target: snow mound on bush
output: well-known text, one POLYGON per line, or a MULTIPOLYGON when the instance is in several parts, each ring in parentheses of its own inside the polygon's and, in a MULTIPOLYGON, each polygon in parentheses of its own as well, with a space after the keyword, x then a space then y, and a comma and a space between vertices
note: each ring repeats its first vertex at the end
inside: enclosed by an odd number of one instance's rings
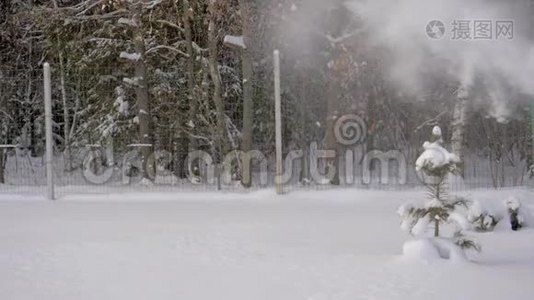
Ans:
POLYGON ((415 240, 411 240, 404 243, 403 248, 403 255, 407 258, 413 259, 432 260, 436 260, 441 258, 437 249, 434 245, 431 240, 427 239, 419 239, 415 240))
POLYGON ((465 253, 466 252, 449 239, 437 238, 432 240, 441 258, 449 260, 455 262, 463 262, 467 260, 465 253))
POLYGON ((430 166, 433 168, 439 168, 451 163, 460 163, 460 158, 456 155, 450 152, 444 148, 437 142, 431 143, 427 141, 423 144, 424 152, 420 155, 416 161, 416 170, 419 171, 426 166, 430 166))
POLYGON ((455 262, 463 262, 467 259, 464 251, 450 240, 441 238, 426 238, 424 239, 418 239, 405 242, 403 246, 403 256, 409 259, 424 260, 428 261, 446 259, 455 262))

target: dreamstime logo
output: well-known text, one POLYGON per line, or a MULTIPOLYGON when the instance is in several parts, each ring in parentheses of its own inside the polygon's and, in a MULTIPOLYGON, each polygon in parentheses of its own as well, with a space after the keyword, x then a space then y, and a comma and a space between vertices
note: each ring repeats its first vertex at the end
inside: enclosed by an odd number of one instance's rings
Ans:
POLYGON ((362 143, 365 141, 367 133, 367 128, 364 120, 360 116, 353 114, 340 117, 335 123, 334 132, 337 142, 345 146, 351 146, 362 143))
MULTIPOLYGON (((367 128, 364 118, 355 114, 348 114, 337 119, 333 127, 336 142, 344 148, 344 153, 338 153, 339 149, 320 149, 318 142, 312 142, 307 150, 308 156, 302 149, 289 151, 283 162, 284 170, 282 177, 282 183, 286 184, 294 180, 294 171, 298 161, 307 166, 311 180, 319 184, 327 184, 333 181, 336 176, 343 177, 346 184, 353 184, 355 180, 355 161, 361 162, 362 169, 360 175, 363 184, 370 184, 372 180, 372 168, 379 165, 380 174, 379 183, 384 184, 390 184, 390 169, 392 162, 396 162, 398 177, 397 184, 405 184, 407 175, 406 160, 403 154, 397 150, 393 150, 386 152, 376 150, 368 152, 358 159, 356 153, 362 153, 362 147, 367 137, 367 128), (345 176, 341 176, 343 171, 345 176)), ((154 151, 144 163, 139 150, 143 147, 152 146, 131 144, 132 150, 123 155, 121 163, 114 162, 113 143, 111 139, 105 149, 91 149, 84 158, 82 172, 85 179, 92 184, 104 184, 112 179, 118 170, 122 179, 122 184, 130 184, 133 177, 143 174, 150 179, 154 179, 158 176, 166 176, 173 174, 167 167, 172 164, 173 158, 172 153, 162 150, 154 151)), ((242 182, 246 184, 252 184, 252 173, 253 165, 257 166, 258 178, 262 186, 269 183, 268 159, 261 151, 255 150, 247 152, 236 150, 228 152, 217 164, 211 154, 200 150, 190 151, 183 165, 185 173, 190 182, 194 184, 214 184, 218 182, 225 184, 231 184, 236 177, 236 165, 242 170, 242 182)))

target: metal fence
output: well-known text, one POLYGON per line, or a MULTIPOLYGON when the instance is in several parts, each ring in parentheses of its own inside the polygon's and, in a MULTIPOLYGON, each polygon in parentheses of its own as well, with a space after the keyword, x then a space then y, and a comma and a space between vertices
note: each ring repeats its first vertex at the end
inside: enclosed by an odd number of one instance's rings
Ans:
MULTIPOLYGON (((152 144, 141 144, 137 129, 139 121, 135 105, 135 93, 127 79, 130 74, 115 70, 99 70, 75 79, 63 74, 53 64, 51 75, 51 139, 46 138, 45 130, 46 124, 44 83, 42 73, 20 75, 20 72, 3 72, 0 77, 0 193, 45 193, 48 178, 47 174, 46 141, 50 142, 52 147, 51 172, 57 197, 71 193, 97 193, 151 191, 249 191, 274 187, 276 174, 275 111, 272 81, 255 85, 265 97, 256 106, 253 151, 247 154, 238 151, 242 126, 242 108, 239 104, 239 92, 234 91, 235 79, 223 77, 225 108, 225 147, 217 147, 217 123, 213 106, 208 97, 200 98, 195 115, 191 118, 189 102, 184 79, 176 76, 172 70, 156 70, 151 79, 152 144), (151 155, 147 161, 143 160, 142 147, 149 147, 151 155), (250 181, 246 171, 250 167, 250 181)), ((335 149, 329 149, 325 140, 325 127, 320 120, 326 120, 327 102, 315 99, 305 103, 292 99, 294 94, 312 92, 305 87, 303 91, 293 91, 289 85, 284 86, 284 79, 293 76, 282 71, 281 110, 282 153, 284 169, 282 178, 284 191, 349 187, 392 190, 421 187, 422 183, 413 166, 423 140, 416 143, 377 148, 369 147, 370 123, 376 124, 380 120, 370 120, 364 111, 355 108, 339 114, 334 125, 335 149), (332 184, 332 178, 336 178, 336 185, 332 184)), ((497 156, 490 151, 475 151, 479 146, 467 144, 463 179, 451 182, 451 189, 494 188, 529 185, 527 155, 513 148, 497 156)))

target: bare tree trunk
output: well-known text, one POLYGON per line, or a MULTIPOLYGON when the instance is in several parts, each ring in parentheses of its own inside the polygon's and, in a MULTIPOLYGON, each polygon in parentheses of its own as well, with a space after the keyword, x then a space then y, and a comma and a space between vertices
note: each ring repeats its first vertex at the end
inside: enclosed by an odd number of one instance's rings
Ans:
MULTIPOLYGON (((340 116, 339 107, 340 94, 343 89, 342 83, 346 74, 347 61, 346 56, 347 54, 343 46, 343 42, 333 44, 331 64, 328 68, 327 106, 325 142, 328 150, 332 150, 336 151, 336 157, 328 162, 328 167, 335 169, 334 176, 331 181, 331 185, 340 185, 340 180, 339 176, 340 172, 339 156, 340 152, 340 146, 335 136, 335 124, 340 116)), ((338 1, 334 1, 330 15, 331 20, 330 31, 334 36, 338 36, 342 35, 346 11, 345 7, 338 1)))
POLYGON ((308 103, 308 86, 309 82, 307 70, 304 68, 300 73, 300 101, 299 108, 302 114, 300 118, 299 124, 301 133, 300 139, 299 146, 303 151, 303 155, 301 167, 300 174, 299 182, 306 184, 310 182, 311 174, 310 176, 309 153, 309 143, 311 142, 307 133, 307 124, 308 120, 307 115, 306 117, 309 108, 307 107, 308 103))
POLYGON ((0 1, 0 24, 1 24, 6 21, 10 11, 11 1, 11 0, 3 0, 5 1, 0 1))
MULTIPOLYGON (((243 86, 243 120, 242 141, 241 150, 245 152, 252 150, 253 136, 253 122, 254 114, 253 91, 252 81, 253 71, 251 52, 250 48, 252 44, 250 41, 251 33, 250 6, 248 2, 251 0, 240 0, 239 2, 241 10, 243 31, 243 38, 245 43, 245 47, 242 51, 242 64, 243 86)), ((245 164, 243 171, 243 173, 250 174, 250 164, 245 164)), ((251 186, 251 182, 241 181, 246 188, 251 186)), ((247 176, 241 176, 244 178, 247 176)))
POLYGON ((338 145, 337 141, 335 137, 335 124, 339 118, 338 105, 338 94, 339 88, 337 82, 337 80, 331 77, 328 84, 329 85, 328 90, 327 97, 328 95, 327 104, 326 129, 325 142, 328 150, 335 150, 338 155, 332 160, 328 161, 327 166, 336 170, 335 173, 334 178, 332 178, 330 183, 334 185, 340 185, 339 172, 339 161, 338 157, 339 153, 338 145))
POLYGON ((5 173, 4 175, 5 169, 5 153, 4 149, 0 148, 0 184, 6 183, 5 182, 5 173))
POLYGON ((340 184, 339 172, 340 174, 339 161, 340 148, 335 135, 335 124, 340 116, 339 105, 340 92, 342 88, 340 83, 343 79, 342 71, 340 68, 343 64, 341 57, 343 53, 337 44, 333 50, 333 66, 329 69, 329 73, 327 92, 327 105, 326 126, 325 141, 327 149, 336 151, 336 157, 328 162, 328 168, 335 168, 334 177, 331 181, 331 184, 336 185, 340 184))
POLYGON ((63 56, 61 52, 59 52, 60 68, 60 80, 63 109, 64 127, 64 133, 65 153, 64 151, 65 169, 70 172, 73 169, 72 164, 71 152, 70 137, 69 113, 68 109, 66 88, 65 85, 65 70, 64 65, 63 56))
MULTIPOLYGON (((7 143, 7 134, 8 130, 6 130, 8 125, 11 120, 3 115, 8 109, 7 104, 7 100, 12 91, 8 91, 8 86, 9 80, 0 80, 0 111, 3 111, 0 114, 2 116, 0 120, 0 144, 7 143)), ((2 148, 0 148, 0 183, 5 183, 5 163, 6 165, 5 158, 5 150, 2 148)), ((0 78, 2 75, 2 70, 0 70, 0 78)))
MULTIPOLYGON (((188 96, 190 110, 189 111, 189 123, 196 119, 197 112, 198 108, 198 104, 195 95, 195 58, 193 46, 191 23, 191 18, 193 12, 190 5, 189 0, 183 0, 183 15, 184 31, 186 43, 186 49, 188 57, 187 60, 187 74, 188 96)), ((195 138, 191 137, 189 141, 189 145, 192 150, 197 150, 197 142, 195 138)), ((185 126, 189 126, 186 123, 185 126)))
POLYGON ((141 15, 142 15, 142 7, 141 3, 138 3, 133 18, 135 25, 133 28, 133 40, 135 51, 141 56, 135 63, 136 94, 138 110, 139 128, 139 135, 140 143, 144 145, 141 148, 141 152, 143 164, 143 179, 153 180, 149 174, 149 158, 152 153, 153 145, 150 110, 149 95, 147 77, 147 72, 144 58, 146 50, 145 47, 145 41, 143 35, 141 15))
POLYGON ((210 1, 209 9, 210 15, 208 34, 209 62, 209 67, 210 73, 213 83, 213 93, 212 98, 216 107, 217 123, 215 142, 219 152, 219 161, 220 161, 225 150, 224 140, 224 136, 226 129, 225 119, 224 104, 221 95, 221 80, 218 65, 218 46, 216 24, 216 13, 215 1, 210 1))
MULTIPOLYGON (((454 109, 452 123, 452 133, 451 142, 452 152, 455 154, 463 161, 464 157, 464 137, 465 133, 466 111, 468 92, 467 87, 461 86, 457 93, 457 98, 454 109)), ((463 166, 461 171, 463 176, 463 166)))

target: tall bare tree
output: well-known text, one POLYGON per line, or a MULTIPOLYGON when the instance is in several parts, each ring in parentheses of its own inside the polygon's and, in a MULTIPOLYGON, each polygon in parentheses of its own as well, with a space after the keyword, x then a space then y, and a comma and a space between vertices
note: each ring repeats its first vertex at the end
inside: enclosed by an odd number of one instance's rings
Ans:
MULTIPOLYGON (((191 20, 193 13, 192 8, 188 0, 183 0, 183 14, 182 18, 184 26, 184 31, 186 47, 186 52, 188 56, 187 61, 187 84, 188 88, 189 112, 189 120, 195 120, 197 112, 197 108, 198 104, 195 95, 195 85, 196 87, 195 78, 195 59, 192 35, 192 31, 191 20)), ((197 143, 195 138, 191 137, 190 140, 190 146, 192 150, 197 150, 197 143)))
MULTIPOLYGON (((251 39, 252 33, 250 0, 240 0, 239 2, 240 6, 243 32, 242 33, 245 47, 242 49, 241 56, 242 60, 243 102, 243 119, 242 142, 241 148, 243 152, 248 152, 252 150, 253 136, 253 128, 254 124, 253 120, 254 116, 253 89, 252 83, 253 75, 253 69, 251 53, 251 39)), ((245 164, 246 168, 242 171, 245 173, 251 173, 250 164, 245 164)), ((243 181, 244 187, 250 187, 251 183, 243 181)), ((244 179, 247 176, 243 176, 244 179)))
POLYGON ((226 127, 224 105, 221 93, 221 76, 219 71, 218 56, 218 45, 219 39, 217 27, 218 10, 217 7, 217 0, 210 0, 209 5, 209 18, 208 37, 209 59, 209 68, 210 74, 213 84, 212 100, 216 108, 217 123, 216 134, 216 147, 218 148, 219 154, 224 154, 225 148, 225 137, 226 127))
POLYGON ((131 8, 132 12, 132 19, 133 41, 136 56, 138 56, 135 62, 135 90, 137 101, 139 128, 139 140, 142 145, 141 152, 144 170, 143 174, 143 178, 149 180, 153 180, 149 175, 149 158, 153 151, 153 134, 151 125, 151 121, 149 92, 147 68, 145 64, 145 53, 146 53, 143 24, 142 25, 143 4, 142 0, 135 3, 133 3, 131 8))
POLYGON ((467 99, 469 94, 467 87, 461 85, 457 92, 456 102, 455 102, 452 121, 451 127, 452 131, 451 144, 452 148, 452 152, 458 156, 463 162, 464 156, 464 143, 466 116, 467 103, 467 99))

